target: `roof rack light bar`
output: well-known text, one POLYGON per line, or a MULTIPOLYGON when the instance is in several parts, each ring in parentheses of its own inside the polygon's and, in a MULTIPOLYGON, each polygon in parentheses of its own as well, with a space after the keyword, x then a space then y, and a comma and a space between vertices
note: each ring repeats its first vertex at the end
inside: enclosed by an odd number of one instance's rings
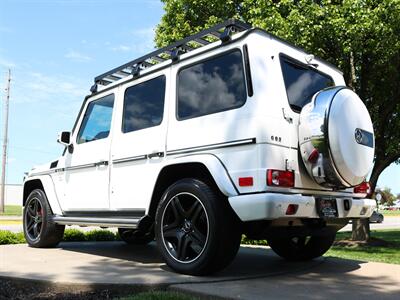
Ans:
POLYGON ((210 39, 219 39, 224 43, 229 42, 233 33, 239 32, 252 28, 249 24, 233 19, 230 19, 224 22, 178 41, 165 47, 161 48, 141 57, 122 65, 94 78, 94 86, 92 86, 91 91, 93 93, 97 92, 98 84, 106 86, 133 74, 133 77, 139 76, 140 71, 147 68, 163 62, 167 60, 166 56, 170 58, 174 61, 179 60, 179 55, 183 53, 187 53, 211 43, 210 39), (129 70, 133 70, 130 73, 129 70))

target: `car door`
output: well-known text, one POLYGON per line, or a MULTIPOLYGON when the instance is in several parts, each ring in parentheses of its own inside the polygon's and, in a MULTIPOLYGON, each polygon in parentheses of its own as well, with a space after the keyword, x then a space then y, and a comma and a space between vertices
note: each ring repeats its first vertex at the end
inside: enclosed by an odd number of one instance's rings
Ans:
POLYGON ((64 192, 62 196, 62 209, 67 212, 70 211, 79 211, 83 212, 88 211, 105 210, 109 210, 109 162, 111 139, 111 130, 114 102, 114 94, 107 94, 109 95, 97 96, 87 102, 84 109, 72 138, 72 143, 64 155, 64 171, 63 178, 64 192))
POLYGON ((120 94, 123 99, 119 107, 113 135, 111 173, 111 208, 117 210, 139 211, 143 213, 148 208, 156 179, 165 158, 165 148, 167 124, 166 114, 167 110, 165 99, 169 89, 169 68, 151 74, 138 79, 121 88, 120 94))

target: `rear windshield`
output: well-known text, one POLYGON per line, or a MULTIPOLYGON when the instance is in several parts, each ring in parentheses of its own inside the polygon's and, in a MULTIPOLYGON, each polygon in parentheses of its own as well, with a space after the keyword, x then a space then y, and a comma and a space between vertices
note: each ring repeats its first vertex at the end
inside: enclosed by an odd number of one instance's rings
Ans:
POLYGON ((331 77, 316 70, 313 67, 301 64, 285 57, 281 57, 281 66, 288 98, 291 107, 295 112, 300 112, 304 105, 310 102, 313 95, 320 90, 335 85, 331 77))

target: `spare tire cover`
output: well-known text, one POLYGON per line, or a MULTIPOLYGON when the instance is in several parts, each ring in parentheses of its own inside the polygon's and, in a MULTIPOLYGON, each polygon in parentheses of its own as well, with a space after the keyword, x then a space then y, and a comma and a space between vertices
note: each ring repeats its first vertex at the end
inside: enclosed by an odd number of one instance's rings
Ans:
POLYGON ((332 87, 321 91, 314 95, 312 101, 304 106, 300 114, 299 135, 300 150, 303 161, 310 176, 321 186, 332 188, 345 188, 358 185, 364 180, 373 164, 374 152, 374 139, 373 128, 370 116, 363 102, 353 91, 345 87, 332 87))

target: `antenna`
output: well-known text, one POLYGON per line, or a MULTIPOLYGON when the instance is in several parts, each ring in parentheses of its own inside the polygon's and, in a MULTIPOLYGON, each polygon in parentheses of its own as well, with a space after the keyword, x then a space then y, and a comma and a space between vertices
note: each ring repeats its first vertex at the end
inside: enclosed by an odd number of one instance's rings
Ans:
POLYGON ((8 125, 9 107, 10 89, 11 75, 11 71, 12 70, 8 69, 8 74, 6 88, 6 94, 4 111, 5 115, 4 123, 3 140, 3 147, 2 162, 1 185, 0 212, 4 212, 5 200, 5 186, 6 172, 7 154, 8 132, 8 125))

